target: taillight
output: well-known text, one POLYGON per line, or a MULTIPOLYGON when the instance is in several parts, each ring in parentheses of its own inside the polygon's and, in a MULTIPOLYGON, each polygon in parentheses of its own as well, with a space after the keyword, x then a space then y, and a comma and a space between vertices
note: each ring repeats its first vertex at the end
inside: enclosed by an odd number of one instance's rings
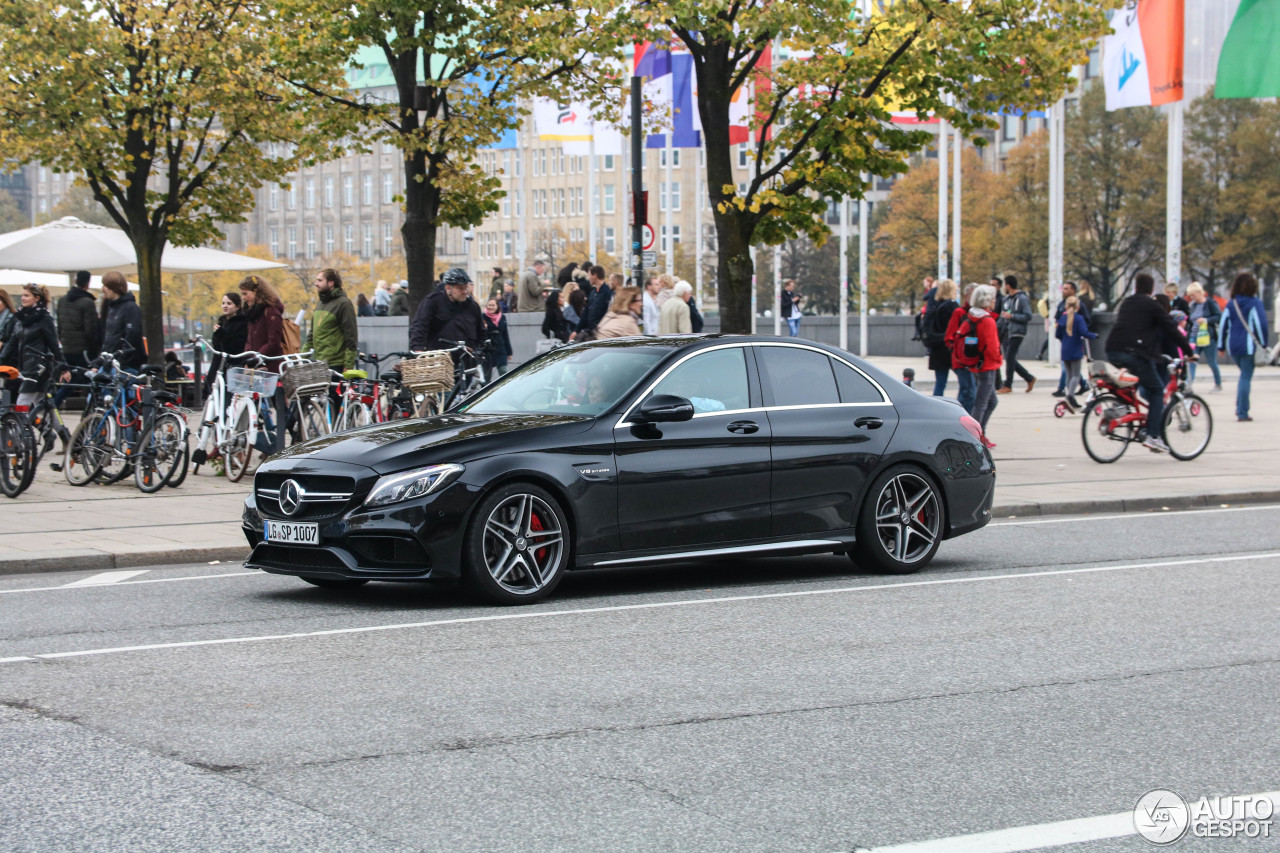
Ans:
POLYGON ((960 425, 977 440, 983 442, 983 431, 981 425, 973 418, 967 414, 960 416, 960 425))

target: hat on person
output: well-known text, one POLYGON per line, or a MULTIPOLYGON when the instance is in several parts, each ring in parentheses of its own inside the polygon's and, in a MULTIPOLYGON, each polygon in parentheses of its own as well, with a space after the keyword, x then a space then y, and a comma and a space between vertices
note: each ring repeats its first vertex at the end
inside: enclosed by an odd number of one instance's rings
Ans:
POLYGON ((445 285, 464 286, 472 282, 466 270, 460 267, 454 267, 445 272, 442 277, 442 281, 445 285))

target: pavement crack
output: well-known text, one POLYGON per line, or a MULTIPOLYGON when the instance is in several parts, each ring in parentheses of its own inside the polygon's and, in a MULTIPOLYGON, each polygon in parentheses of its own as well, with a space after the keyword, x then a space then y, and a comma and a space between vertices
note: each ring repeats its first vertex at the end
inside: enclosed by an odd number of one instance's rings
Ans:
POLYGON ((0 700, 0 705, 8 708, 33 714, 43 719, 80 725, 81 721, 78 717, 70 715, 60 714, 28 700, 14 699, 16 700, 0 700))
POLYGON ((589 774, 587 778, 636 786, 646 791, 657 795, 671 803, 685 810, 697 813, 720 822, 724 822, 720 816, 694 805, 678 795, 667 789, 642 779, 627 777, 589 774))

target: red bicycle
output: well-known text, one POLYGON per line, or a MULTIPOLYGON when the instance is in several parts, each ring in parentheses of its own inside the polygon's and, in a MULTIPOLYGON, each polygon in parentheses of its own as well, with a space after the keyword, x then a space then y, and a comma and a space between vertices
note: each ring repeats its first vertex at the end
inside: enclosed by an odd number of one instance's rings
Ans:
MULTIPOLYGON (((1120 458, 1131 443, 1145 441, 1148 407, 1137 392, 1138 377, 1123 370, 1113 374, 1105 362, 1094 362, 1090 395, 1083 407, 1082 439, 1087 454, 1098 463, 1111 463, 1120 458)), ((1167 356, 1171 376, 1164 392, 1163 435, 1172 456, 1181 461, 1195 459, 1206 449, 1211 438, 1213 422, 1207 401, 1187 390, 1186 380, 1189 357, 1175 358, 1167 356)))

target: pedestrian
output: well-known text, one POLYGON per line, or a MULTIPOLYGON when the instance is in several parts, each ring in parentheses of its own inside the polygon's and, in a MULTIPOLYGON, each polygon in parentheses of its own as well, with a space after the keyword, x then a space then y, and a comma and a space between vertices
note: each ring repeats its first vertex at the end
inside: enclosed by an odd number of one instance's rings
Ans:
POLYGON ((1000 316, 1007 321, 1006 368, 1005 382, 997 393, 1011 393, 1014 372, 1027 382, 1026 392, 1031 392, 1037 379, 1017 361, 1018 352, 1027 332, 1028 325, 1033 315, 1030 301, 1026 293, 1019 290, 1017 277, 1009 274, 1004 280, 1005 301, 1004 310, 1000 316))
POLYGON ((367 297, 363 293, 357 294, 356 311, 358 317, 367 317, 376 316, 372 306, 367 297))
POLYGON ((987 426, 998 401, 999 374, 1002 363, 997 325, 992 311, 997 291, 989 285, 976 287, 971 296, 972 306, 957 327, 953 352, 961 365, 974 373, 975 393, 972 415, 982 427, 984 445, 990 448, 996 447, 986 436, 987 426))
POLYGON ((796 283, 794 279, 785 279, 780 296, 780 317, 786 321, 790 337, 798 337, 802 315, 800 306, 804 298, 802 294, 796 293, 796 283))
POLYGON ((536 258, 531 267, 523 273, 515 290, 518 306, 518 310, 522 313, 530 313, 536 311, 545 304, 545 295, 548 289, 544 284, 542 278, 547 268, 547 262, 541 258, 536 258))
POLYGON ((511 313, 516 313, 518 310, 518 302, 513 283, 506 279, 502 284, 502 296, 500 300, 501 306, 504 314, 511 313))
POLYGON ((922 339, 928 351, 928 367, 935 373, 935 383, 932 395, 938 397, 944 396, 948 378, 952 364, 952 352, 947 343, 947 333, 952 315, 959 306, 957 299, 957 285, 953 280, 943 279, 937 282, 932 310, 926 314, 922 329, 922 339))
POLYGON ((967 317, 971 307, 971 301, 974 291, 981 285, 972 282, 965 285, 958 309, 951 312, 945 335, 945 344, 951 352, 951 368, 956 374, 958 385, 957 399, 966 412, 973 415, 976 391, 976 379, 972 370, 955 357, 955 340, 960 323, 967 317))
POLYGON ((705 324, 704 320, 697 306, 696 299, 691 289, 687 302, 690 312, 690 321, 692 333, 699 334, 703 331, 705 324))
POLYGON ((543 335, 548 338, 553 338, 564 344, 568 341, 570 333, 570 325, 566 318, 565 290, 552 290, 548 295, 545 301, 546 307, 541 330, 543 335))
MULTIPOLYGON (((1057 306, 1054 318, 1055 330, 1065 311, 1067 301, 1072 298, 1077 299, 1077 313, 1084 318, 1086 326, 1092 329, 1092 315, 1089 307, 1073 282, 1065 281, 1062 286, 1062 299, 1057 306)), ((1057 389, 1053 392, 1052 396, 1061 398, 1067 396, 1068 391, 1066 385, 1066 367, 1064 363, 1060 372, 1060 378, 1057 389)), ((1087 391, 1087 384, 1082 377, 1078 390, 1079 394, 1087 391)), ((1088 358, 1088 347, 1086 343, 1084 357, 1088 358)))
MULTIPOLYGON (((221 301, 221 313, 215 324, 212 334, 212 345, 215 350, 233 355, 237 355, 244 351, 248 330, 247 319, 241 310, 242 298, 238 291, 232 291, 224 294, 221 301)), ((204 396, 210 395, 214 378, 222 367, 223 357, 215 353, 203 381, 204 396)))
POLYGON ((1164 292, 1171 304, 1170 311, 1180 311, 1186 314, 1190 315, 1190 307, 1188 301, 1182 297, 1178 295, 1178 284, 1171 282, 1165 285, 1164 292))
POLYGON ((1086 279, 1080 279, 1075 283, 1076 294, 1079 300, 1082 312, 1087 313, 1087 321, 1093 326, 1093 313, 1097 310, 1104 310, 1105 306, 1099 307, 1090 282, 1086 279))
MULTIPOLYGON (((239 285, 247 327, 244 351, 257 352, 265 356, 278 356, 283 354, 283 321, 285 308, 281 299, 269 282, 255 275, 249 275, 239 285)), ((262 369, 279 373, 279 360, 264 363, 262 369)))
POLYGON ((642 298, 643 302, 643 330, 646 335, 657 335, 660 323, 660 307, 656 300, 657 295, 661 289, 661 283, 656 276, 650 276, 646 281, 642 298))
POLYGON ((90 275, 88 271, 82 270, 76 273, 75 284, 56 302, 56 313, 59 335, 67 364, 79 367, 87 367, 89 362, 100 352, 100 326, 95 297, 89 290, 90 275))
POLYGON ((585 313, 587 301, 587 295, 577 282, 570 282, 558 291, 563 298, 560 304, 562 308, 563 316, 568 326, 570 336, 575 329, 585 313))
POLYGON ((491 281, 490 296, 501 302, 503 295, 503 283, 504 281, 502 268, 496 266, 491 268, 491 281))
POLYGON ((341 276, 336 269, 326 268, 318 272, 313 282, 318 292, 319 303, 313 313, 310 331, 305 349, 312 350, 312 359, 327 363, 331 370, 341 373, 355 368, 358 351, 358 330, 357 315, 343 289, 341 276))
POLYGON ((6 290, 0 289, 0 348, 4 345, 10 336, 15 333, 17 326, 17 316, 16 309, 11 296, 6 290))
POLYGON ((617 291, 612 301, 609 311, 601 321, 597 328, 597 338, 637 336, 641 334, 639 323, 643 312, 643 298, 639 289, 634 287, 623 287, 617 291))
POLYGON ((102 308, 103 350, 108 353, 118 354, 117 365, 127 372, 136 374, 145 363, 147 355, 143 341, 141 311, 133 295, 129 292, 127 281, 123 274, 113 270, 103 275, 101 280, 104 304, 102 308))
POLYGON ((1117 307, 1114 325, 1105 344, 1106 358, 1111 364, 1129 369, 1138 378, 1140 390, 1148 405, 1145 446, 1157 452, 1168 452, 1168 447, 1163 440, 1163 385, 1155 362, 1161 355, 1164 339, 1176 339, 1180 333, 1173 319, 1154 298, 1154 279, 1150 274, 1140 273, 1134 278, 1134 293, 1124 299, 1117 307))
POLYGON ((390 302, 387 316, 408 316, 409 312, 408 289, 408 282, 403 280, 396 284, 390 302))
POLYGON ((508 325, 498 299, 490 296, 483 313, 487 338, 492 345, 485 359, 485 368, 490 379, 505 374, 513 351, 508 331, 508 325))
MULTIPOLYGON (((16 313, 16 325, 0 351, 0 365, 16 367, 24 378, 18 390, 16 405, 29 407, 46 391, 52 378, 54 369, 65 361, 52 314, 48 311, 49 299, 47 288, 34 284, 24 284, 19 297, 20 306, 16 313)), ((65 447, 68 437, 65 427, 60 427, 59 434, 65 447)), ((71 374, 64 370, 60 374, 60 381, 67 382, 71 374)))
MULTIPOLYGON (((1214 300, 1209 297, 1201 283, 1193 282, 1187 287, 1186 296, 1191 309, 1188 315, 1186 331, 1196 350, 1200 362, 1208 365, 1212 372, 1214 379, 1213 391, 1222 391, 1221 373, 1217 358, 1217 334, 1222 315, 1221 309, 1214 300)), ((1194 360, 1190 366, 1190 382, 1194 383, 1198 365, 1194 360)))
POLYGON ((919 309, 916 313, 914 320, 915 331, 912 340, 922 341, 924 330, 924 317, 932 306, 936 292, 935 279, 931 276, 926 276, 922 283, 922 299, 919 309))
POLYGON ((391 300, 393 295, 387 281, 383 280, 378 280, 375 287, 373 309, 375 316, 385 316, 389 314, 391 300))
POLYGON ((660 315, 660 335, 692 334, 691 314, 688 305, 692 292, 691 286, 686 281, 680 281, 675 283, 672 289, 672 295, 661 308, 660 315))
POLYGON ((658 276, 659 289, 654 298, 659 311, 672 296, 674 287, 675 281, 669 274, 663 273, 658 276))
POLYGON ((606 271, 601 265, 594 265, 588 271, 586 285, 589 289, 584 312, 572 338, 576 342, 589 341, 595 339, 598 325, 610 308, 613 296, 613 292, 606 280, 606 271))
POLYGON ((1085 339, 1096 339, 1097 334, 1090 330, 1084 312, 1080 310, 1079 298, 1072 294, 1064 302, 1065 310, 1059 315, 1054 335, 1061 341, 1061 359, 1066 373, 1065 386, 1066 390, 1065 397, 1073 412, 1080 408, 1073 393, 1081 380, 1081 368, 1085 353, 1085 339))
POLYGON ((579 264, 576 262, 570 262, 561 268, 556 277, 556 285, 561 288, 566 284, 572 281, 581 280, 577 274, 579 271, 579 264))
POLYGON ((442 277, 443 290, 437 290, 420 303, 410 327, 410 349, 415 352, 452 348, 457 341, 473 349, 478 349, 486 338, 484 319, 480 308, 469 295, 470 277, 464 269, 456 267, 447 271, 442 277))
POLYGON ((1239 422, 1248 422, 1253 420, 1249 413, 1251 384, 1255 365, 1255 352, 1266 352, 1267 320, 1264 305, 1258 297, 1258 281, 1251 273, 1243 272, 1237 275, 1232 283, 1228 305, 1223 314, 1219 329, 1218 348, 1220 353, 1224 350, 1230 354, 1240 371, 1237 394, 1236 415, 1239 422))

